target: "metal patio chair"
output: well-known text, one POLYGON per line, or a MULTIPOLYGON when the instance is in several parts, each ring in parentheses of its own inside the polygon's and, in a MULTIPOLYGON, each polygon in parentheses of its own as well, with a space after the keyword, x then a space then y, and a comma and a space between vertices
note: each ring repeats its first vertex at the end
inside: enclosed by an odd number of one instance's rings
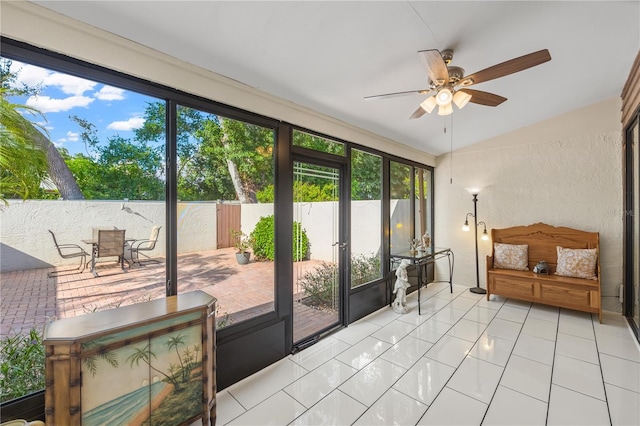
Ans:
MULTIPOLYGON (((74 270, 79 270, 79 274, 83 272, 86 266, 86 259, 89 255, 83 248, 76 244, 59 244, 53 231, 48 230, 52 237, 56 248, 59 254, 63 259, 67 259, 79 257, 81 258, 79 267, 74 270)), ((48 272, 48 277, 55 277, 61 275, 58 271, 48 272)), ((60 272, 66 272, 65 270, 60 272)))
POLYGON ((91 262, 91 270, 94 276, 99 276, 95 270, 95 263, 97 258, 106 257, 112 257, 117 256, 122 269, 124 272, 124 260, 125 230, 107 230, 97 229, 98 237, 94 245, 91 262))
MULTIPOLYGON (((155 249, 155 246, 159 237, 159 232, 162 226, 154 226, 151 231, 149 239, 134 240, 130 244, 131 259, 134 264, 136 263, 141 267, 140 257, 141 251, 151 251, 155 249)), ((150 259, 150 257, 143 254, 148 260, 157 262, 157 260, 150 259)))

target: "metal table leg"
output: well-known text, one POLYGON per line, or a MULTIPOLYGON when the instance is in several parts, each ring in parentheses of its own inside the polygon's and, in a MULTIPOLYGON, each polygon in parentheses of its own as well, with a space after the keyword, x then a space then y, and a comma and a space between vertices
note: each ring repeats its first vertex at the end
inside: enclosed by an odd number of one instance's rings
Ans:
POLYGON ((418 285, 418 310, 420 316, 421 314, 421 297, 422 277, 422 267, 419 262, 416 262, 417 273, 418 285))
POLYGON ((97 252, 98 248, 96 244, 94 244, 92 250, 91 269, 91 271, 94 277, 98 277, 98 275, 95 269, 95 260, 97 256, 97 252))

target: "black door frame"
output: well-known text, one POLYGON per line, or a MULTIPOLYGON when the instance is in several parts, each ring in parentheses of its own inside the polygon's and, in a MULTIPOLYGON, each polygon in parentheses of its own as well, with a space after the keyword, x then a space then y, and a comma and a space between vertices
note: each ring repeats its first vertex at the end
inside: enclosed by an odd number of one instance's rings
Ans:
MULTIPOLYGON (((638 109, 624 130, 623 150, 624 160, 624 227, 623 272, 624 300, 623 313, 631 327, 636 338, 640 343, 640 322, 636 322, 634 315, 634 302, 640 305, 640 291, 635 291, 640 287, 640 283, 634 282, 635 255, 635 250, 638 250, 638 242, 634 240, 634 235, 636 231, 634 220, 640 212, 634 211, 634 207, 639 190, 634 183, 634 175, 637 175, 640 171, 634 169, 634 154, 632 141, 634 128, 640 133, 640 109, 638 109)), ((636 141, 636 145, 640 144, 640 141, 636 141)), ((640 149, 637 145, 636 149, 640 149)))
MULTIPOLYGON (((291 296, 289 300, 291 312, 290 318, 291 324, 291 336, 286 339, 292 343, 291 352, 303 347, 316 340, 322 335, 337 328, 347 325, 349 301, 350 239, 348 223, 349 223, 349 205, 350 187, 347 183, 348 179, 347 158, 318 152, 298 147, 293 147, 291 159, 291 177, 293 181, 293 163, 298 162, 337 169, 339 176, 339 204, 338 208, 339 222, 339 242, 346 245, 344 249, 339 250, 339 260, 338 264, 339 278, 339 292, 340 296, 339 307, 339 317, 338 322, 319 331, 312 336, 308 336, 297 342, 293 341, 293 325, 294 320, 293 311, 293 275, 291 281, 291 296)), ((292 229, 293 217, 293 194, 292 196, 292 220, 288 226, 292 229)), ((293 184, 290 192, 293 192, 293 184)), ((293 260, 290 267, 293 268, 293 260)))

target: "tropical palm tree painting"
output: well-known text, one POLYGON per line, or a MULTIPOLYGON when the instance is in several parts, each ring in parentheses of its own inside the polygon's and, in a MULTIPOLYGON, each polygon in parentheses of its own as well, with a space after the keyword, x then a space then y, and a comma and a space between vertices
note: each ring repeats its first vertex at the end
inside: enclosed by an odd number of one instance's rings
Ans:
POLYGON ((202 395, 203 389, 202 364, 202 330, 200 325, 188 328, 112 350, 100 352, 100 356, 84 358, 82 365, 83 379, 81 392, 82 404, 82 425, 171 425, 180 424, 203 413, 202 395))

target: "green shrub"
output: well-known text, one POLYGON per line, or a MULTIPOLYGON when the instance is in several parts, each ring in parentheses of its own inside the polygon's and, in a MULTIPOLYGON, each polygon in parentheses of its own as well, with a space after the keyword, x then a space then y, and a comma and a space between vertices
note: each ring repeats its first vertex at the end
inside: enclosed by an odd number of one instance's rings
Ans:
POLYGON ((12 335, 3 338, 0 343, 0 403, 45 389, 45 350, 42 340, 42 334, 33 327, 28 334, 24 333, 12 335))
POLYGON ((304 291, 304 295, 303 304, 322 309, 337 310, 339 288, 338 287, 338 269, 336 263, 323 262, 312 270, 307 271, 298 281, 298 283, 304 291))
MULTIPOLYGON (((299 181, 294 181, 294 194, 295 202, 312 202, 333 201, 337 201, 337 196, 335 193, 337 189, 335 183, 330 183, 322 185, 299 181)), ((259 203, 274 203, 274 185, 269 185, 262 189, 257 191, 256 192, 256 197, 259 203)))
POLYGON ((351 288, 355 287, 381 277, 382 276, 381 269, 380 256, 374 255, 369 256, 363 255, 352 256, 351 261, 351 288))
MULTIPOLYGON (((272 261, 275 259, 274 228, 274 215, 263 217, 262 216, 249 236, 253 242, 253 247, 254 255, 257 260, 267 260, 272 261)), ((300 261, 306 259, 309 248, 309 241, 306 233, 299 222, 293 222, 293 229, 294 261, 300 261)))
POLYGON ((254 256, 257 260, 274 260, 274 215, 263 217, 260 218, 250 236, 253 240, 254 244, 253 248, 254 256))
MULTIPOLYGON (((334 263, 322 262, 319 266, 305 273, 297 282, 305 292, 303 303, 309 306, 325 309, 336 310, 338 301, 338 290, 337 286, 338 274, 338 266, 334 263)), ((370 256, 360 255, 358 256, 353 256, 351 260, 351 286, 354 287, 368 282, 381 277, 381 268, 380 257, 375 255, 370 256)))

